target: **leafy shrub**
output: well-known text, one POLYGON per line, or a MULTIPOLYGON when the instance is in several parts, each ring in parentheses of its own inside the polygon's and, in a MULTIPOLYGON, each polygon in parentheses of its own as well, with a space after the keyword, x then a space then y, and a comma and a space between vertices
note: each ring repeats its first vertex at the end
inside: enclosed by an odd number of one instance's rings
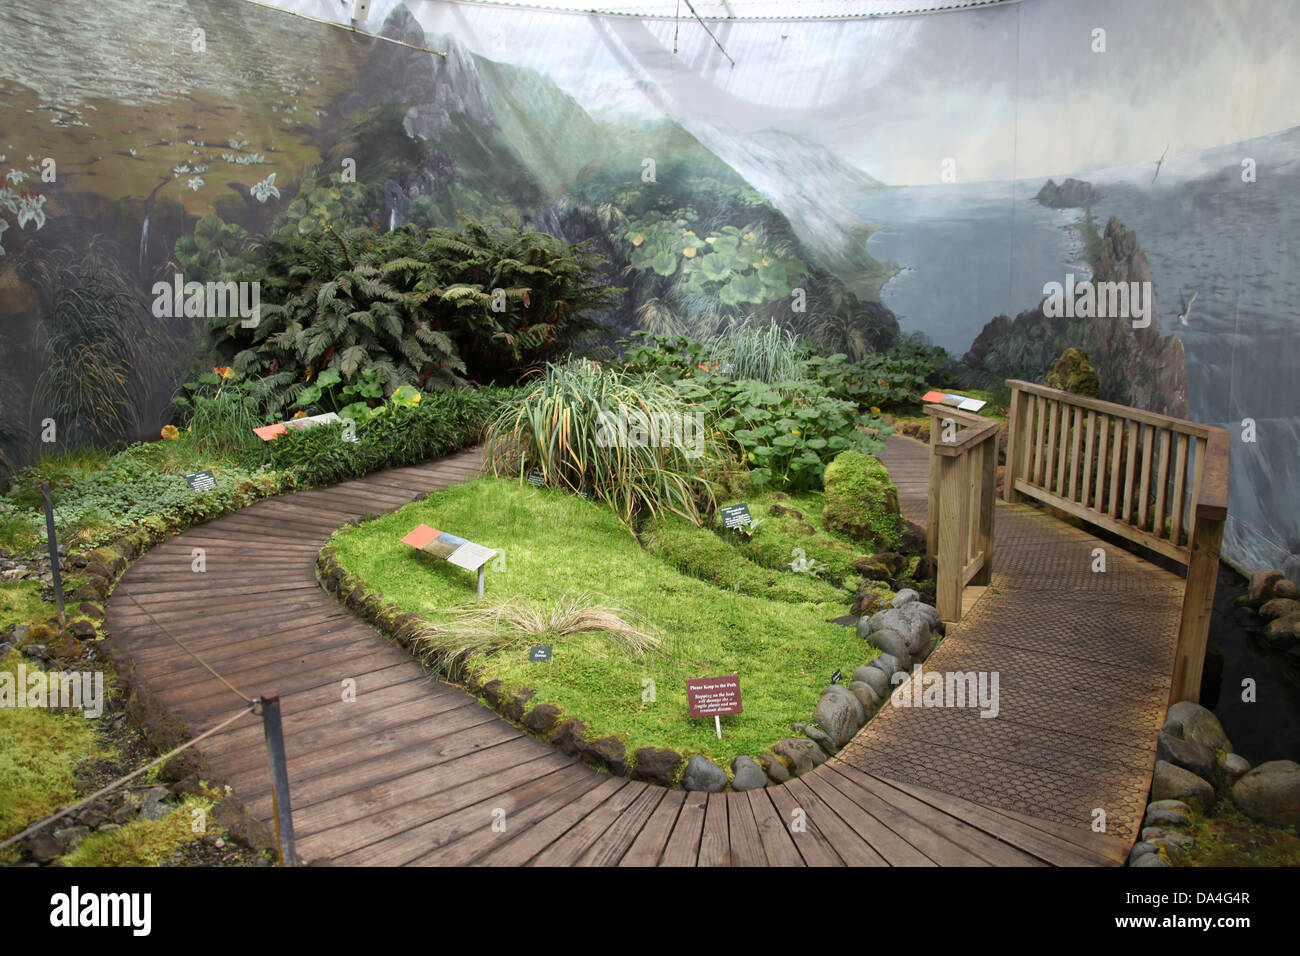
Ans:
POLYGON ((822 519, 826 529, 865 543, 874 550, 896 550, 902 530, 897 488, 893 483, 884 464, 876 457, 855 452, 844 452, 827 467, 825 477, 825 503, 822 519))
POLYGON ((843 354, 811 357, 805 364, 806 371, 824 385, 835 397, 852 402, 861 407, 886 409, 915 404, 929 388, 928 382, 937 375, 947 362, 947 354, 943 349, 914 342, 904 342, 887 352, 866 354, 859 361, 850 363, 843 354))
POLYGON ((320 485, 331 484, 385 468, 413 464, 452 453, 477 442, 496 404, 495 394, 486 390, 461 389, 451 392, 422 395, 418 404, 390 403, 356 427, 356 442, 344 441, 342 423, 323 424, 304 429, 290 429, 268 443, 271 461, 304 483, 320 485))
POLYGON ((578 359, 565 364, 549 366, 543 379, 533 386, 514 407, 505 407, 489 428, 489 453, 495 473, 515 473, 521 478, 537 469, 546 485, 589 494, 607 502, 628 525, 644 510, 655 516, 668 511, 698 524, 701 508, 711 512, 715 506, 713 480, 726 464, 727 451, 719 445, 714 418, 706 406, 686 401, 680 392, 656 379, 578 359), (671 434, 663 434, 660 423, 667 423, 671 434))
POLYGON ((790 490, 818 487, 827 461, 845 449, 874 452, 884 448, 878 435, 889 432, 889 427, 877 419, 859 413, 855 404, 831 397, 827 389, 815 380, 806 379, 770 386, 753 380, 736 380, 717 372, 699 370, 695 376, 678 380, 674 385, 684 399, 700 401, 716 413, 720 426, 751 469, 749 479, 754 486, 790 490))
POLYGON ((329 369, 347 384, 368 371, 389 395, 404 384, 423 390, 452 387, 471 377, 482 381, 513 380, 519 372, 583 345, 600 327, 589 314, 605 309, 618 293, 595 280, 600 256, 542 233, 515 228, 495 230, 470 221, 460 234, 438 229, 417 233, 405 228, 386 233, 367 228, 341 230, 329 224, 308 232, 284 231, 265 241, 266 265, 261 280, 260 323, 245 329, 238 317, 212 319, 213 337, 242 377, 259 377, 267 414, 274 416, 298 401, 298 393, 329 369))

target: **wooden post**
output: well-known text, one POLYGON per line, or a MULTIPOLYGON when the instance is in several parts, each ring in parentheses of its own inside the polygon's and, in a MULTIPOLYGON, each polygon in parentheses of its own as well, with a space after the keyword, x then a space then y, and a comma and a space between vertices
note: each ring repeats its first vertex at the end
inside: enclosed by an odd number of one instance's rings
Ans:
POLYGON ((964 539, 964 531, 968 523, 968 500, 965 469, 969 466, 969 455, 939 456, 940 504, 938 520, 932 518, 931 526, 938 529, 938 544, 936 592, 937 608, 943 621, 952 622, 960 620, 963 585, 962 579, 965 563, 964 556, 969 545, 964 539))
POLYGON ((272 809, 281 866, 298 866, 294 835, 279 697, 274 695, 260 697, 264 731, 272 789, 272 809))
POLYGON ((932 563, 937 557, 938 516, 940 504, 938 479, 943 467, 936 453, 936 446, 939 440, 940 420, 933 412, 930 416, 930 447, 927 524, 926 529, 926 556, 932 563))
MULTIPOLYGON (((1013 488, 1022 457, 1021 438, 1020 432, 1024 425, 1024 417, 1023 402, 1025 395, 1015 382, 1010 382, 1011 396, 1008 420, 1008 432, 1004 481, 1002 495, 1003 499, 1011 504, 1020 500, 1020 494, 1013 488)), ((994 475, 996 475, 996 451, 994 475)))
POLYGON ((978 516, 976 549, 984 552, 984 564, 971 579, 971 585, 985 586, 991 583, 991 571, 993 559, 994 525, 996 496, 997 432, 991 438, 982 443, 982 467, 979 480, 978 516))
POLYGON ((1169 705, 1184 700, 1198 702, 1217 577, 1224 522, 1227 512, 1230 437, 1223 428, 1211 428, 1206 445, 1206 462, 1190 541, 1191 549, 1185 586, 1169 700, 1169 705))

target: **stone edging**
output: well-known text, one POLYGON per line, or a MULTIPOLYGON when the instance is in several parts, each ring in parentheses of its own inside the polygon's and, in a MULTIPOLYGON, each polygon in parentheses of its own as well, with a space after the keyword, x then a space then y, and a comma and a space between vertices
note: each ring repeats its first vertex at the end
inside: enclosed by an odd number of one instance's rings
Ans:
MULTIPOLYGON (((641 747, 629 757, 623 742, 613 735, 589 741, 583 721, 565 717, 557 704, 536 701, 533 689, 506 690, 500 680, 479 681, 479 672, 465 674, 463 685, 499 715, 571 757, 612 774, 661 786, 709 792, 750 790, 779 785, 814 769, 843 747, 881 707, 890 694, 896 673, 909 673, 912 663, 927 658, 944 628, 935 607, 920 602, 917 592, 906 588, 895 596, 890 608, 858 621, 858 633, 883 653, 854 673, 849 684, 831 684, 823 693, 809 724, 795 723, 792 728, 806 736, 783 738, 756 758, 742 755, 731 760, 732 780, 723 769, 700 754, 684 756, 668 748, 641 747)), ((366 587, 365 582, 338 563, 336 546, 327 543, 319 552, 316 564, 320 585, 355 614, 413 654, 412 639, 433 622, 417 613, 405 612, 366 587)))

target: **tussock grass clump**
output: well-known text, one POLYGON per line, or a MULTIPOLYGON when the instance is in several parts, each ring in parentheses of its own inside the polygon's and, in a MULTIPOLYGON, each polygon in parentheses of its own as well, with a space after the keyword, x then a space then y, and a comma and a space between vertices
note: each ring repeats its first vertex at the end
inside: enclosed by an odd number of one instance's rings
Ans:
POLYGON ((711 513, 716 507, 714 482, 729 459, 712 414, 705 406, 685 401, 678 391, 654 377, 632 374, 583 359, 548 366, 545 375, 514 404, 506 407, 488 427, 488 454, 494 474, 524 478, 537 469, 544 485, 587 494, 608 504, 629 527, 638 514, 674 514, 698 524, 702 513, 711 513))
POLYGON ((708 342, 712 361, 725 368, 730 365, 729 373, 733 378, 755 380, 767 383, 783 382, 799 377, 799 341, 795 334, 773 322, 765 328, 750 325, 746 320, 708 342))
POLYGON ((593 593, 584 592, 564 597, 552 606, 520 600, 512 600, 485 607, 464 607, 447 609, 453 618, 450 622, 426 626, 411 640, 415 651, 431 666, 448 675, 463 676, 465 663, 476 654, 487 656, 502 650, 532 645, 538 637, 561 638, 586 632, 598 633, 619 654, 639 659, 660 648, 661 640, 645 627, 632 621, 630 611, 599 605, 593 593))

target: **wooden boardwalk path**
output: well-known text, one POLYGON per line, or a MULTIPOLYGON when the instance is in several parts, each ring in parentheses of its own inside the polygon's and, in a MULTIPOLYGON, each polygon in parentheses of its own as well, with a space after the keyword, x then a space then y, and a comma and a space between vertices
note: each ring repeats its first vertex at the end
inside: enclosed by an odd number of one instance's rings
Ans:
MULTIPOLYGON (((1089 828, 1097 809, 1105 811, 1106 832, 1133 842, 1139 830, 1153 771, 1155 736, 1162 722, 1170 685, 1184 579, 1027 504, 996 503, 995 557, 990 585, 971 605, 922 667, 929 672, 998 672, 1000 703, 997 718, 981 718, 974 708, 884 708, 838 756, 850 765, 894 780, 932 787, 958 797, 1074 827, 1089 828), (1095 548, 1105 549, 1106 571, 1093 572, 1095 548)), ((912 439, 892 436, 882 457, 898 485, 903 513, 918 524, 926 522, 929 447, 912 439)))
MULTIPOLYGON (((970 753, 930 739, 950 718, 928 723, 927 711, 882 712, 837 758, 785 786, 745 793, 707 794, 668 790, 592 771, 504 721, 462 690, 433 681, 410 656, 354 617, 316 584, 316 553, 334 530, 356 517, 390 510, 479 473, 482 453, 473 450, 446 459, 266 501, 183 533, 149 552, 129 568, 112 595, 107 618, 113 641, 129 654, 150 692, 197 735, 243 706, 235 695, 159 630, 165 626, 247 695, 281 694, 295 827, 300 857, 343 865, 1111 865, 1122 862, 1130 841, 1090 833, 1078 811, 1101 798, 1078 797, 1077 783, 1054 790, 1040 779, 1031 754, 998 765, 1004 770, 1024 767, 1037 788, 1020 804, 1007 793, 964 792, 966 772, 984 773, 992 744, 1007 744, 1021 754, 1057 747, 1073 732, 1078 758, 1100 761, 1055 779, 1099 780, 1123 771, 1105 800, 1129 825, 1143 777, 1138 744, 1149 754, 1151 728, 1138 720, 1081 723, 1072 731, 1055 729, 1072 717, 1069 701, 1127 701, 1156 679, 1127 674, 1123 657, 1088 659, 1109 673, 1096 687, 1092 671, 1046 668, 1033 700, 1054 699, 1054 713, 1022 710, 1023 683, 1004 681, 1004 712, 970 753), (193 571, 193 548, 205 549, 206 572, 193 571), (356 701, 343 701, 342 681, 356 680, 356 701), (1047 721, 1045 728, 1014 723, 1018 714, 1047 721), (1024 742, 1016 734, 1052 733, 1024 742), (492 828, 504 810, 505 832, 492 828), (1050 804, 1057 791, 1072 801, 1050 804), (789 826, 802 815, 806 830, 789 826)), ((256 816, 271 823, 270 789, 260 723, 251 716, 198 745, 215 778, 228 782, 256 816)), ((1079 652, 1066 635, 1011 672, 1020 675, 1045 655, 1079 652)), ((987 668, 981 655, 997 642, 979 640, 962 666, 987 668)), ((965 624, 943 647, 964 648, 965 624)), ((959 656, 942 649, 931 663, 959 656)))

